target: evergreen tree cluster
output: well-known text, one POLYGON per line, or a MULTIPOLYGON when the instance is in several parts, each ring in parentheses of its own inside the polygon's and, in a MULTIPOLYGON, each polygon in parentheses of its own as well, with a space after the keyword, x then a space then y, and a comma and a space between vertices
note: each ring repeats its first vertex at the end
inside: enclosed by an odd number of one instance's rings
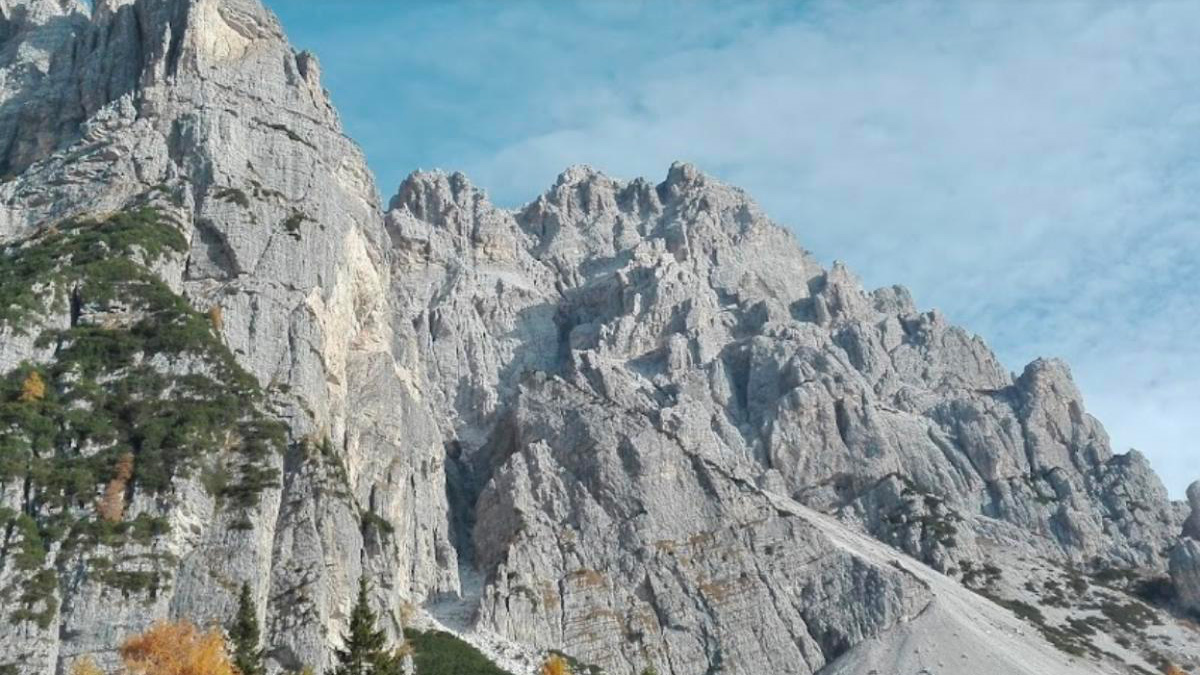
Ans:
POLYGON ((327 675, 400 675, 403 671, 400 659, 394 651, 388 648, 388 641, 384 631, 376 628, 377 617, 370 607, 368 601, 369 586, 365 576, 360 578, 358 596, 351 617, 349 633, 345 636, 344 647, 334 652, 338 663, 327 675))
MULTIPOLYGON (((377 615, 371 610, 368 599, 369 583, 363 576, 360 580, 356 602, 352 610, 349 631, 344 637, 344 647, 335 651, 336 665, 324 675, 400 675, 403 671, 401 659, 395 650, 390 649, 385 631, 377 628, 377 615)), ((266 675, 265 653, 260 647, 261 633, 257 618, 257 612, 248 584, 243 584, 239 597, 238 611, 229 632, 234 664, 241 675, 266 675)))
POLYGON ((243 583, 239 597, 238 609, 233 626, 228 630, 233 654, 233 663, 241 675, 265 675, 264 652, 259 646, 261 633, 258 622, 256 609, 248 583, 243 583))

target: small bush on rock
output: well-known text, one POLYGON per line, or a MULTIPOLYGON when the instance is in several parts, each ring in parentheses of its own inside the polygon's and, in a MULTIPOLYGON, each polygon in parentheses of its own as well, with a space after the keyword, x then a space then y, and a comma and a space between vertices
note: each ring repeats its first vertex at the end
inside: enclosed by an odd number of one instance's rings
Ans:
POLYGON ((552 654, 543 664, 540 671, 541 675, 571 675, 571 669, 566 659, 560 655, 552 654))

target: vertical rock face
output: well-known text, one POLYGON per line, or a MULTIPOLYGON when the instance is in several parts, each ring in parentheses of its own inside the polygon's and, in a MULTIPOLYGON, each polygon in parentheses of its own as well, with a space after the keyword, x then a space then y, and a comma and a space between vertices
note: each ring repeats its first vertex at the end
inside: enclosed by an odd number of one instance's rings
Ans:
MULTIPOLYGON (((191 243, 186 255, 162 275, 199 310, 220 316, 222 339, 270 397, 289 430, 289 451, 276 459, 281 486, 265 492, 248 528, 234 528, 193 477, 176 486, 171 502, 157 506, 171 522, 172 536, 153 545, 179 559, 167 592, 125 603, 119 613, 101 609, 115 602, 111 591, 89 581, 63 588, 56 620, 43 630, 26 625, 0 639, 0 661, 43 673, 68 665, 76 653, 113 649, 120 635, 139 629, 156 616, 186 616, 202 622, 227 616, 240 582, 249 581, 268 619, 269 649, 278 665, 323 667, 347 613, 358 575, 369 570, 380 607, 392 618, 407 599, 456 587, 457 567, 445 511, 441 437, 411 373, 393 357, 386 240, 373 181, 358 150, 344 135, 322 88, 316 58, 290 49, 275 18, 255 0, 98 0, 91 12, 74 2, 5 2, 0 8, 0 174, 0 237, 14 237, 78 214, 104 214, 149 201, 180 223, 191 243), (368 512, 393 523, 393 534, 373 533, 364 525, 368 512), (329 460, 321 460, 316 447, 332 448, 329 460)), ((27 348, 2 350, 6 370, 36 353, 27 348)))
MULTIPOLYGON (((273 669, 327 666, 360 574, 368 574, 387 629, 396 634, 414 604, 461 592, 460 566, 484 577, 483 593, 469 597, 479 627, 533 649, 561 649, 616 673, 786 672, 816 674, 868 644, 872 660, 921 624, 948 625, 947 579, 920 565, 965 578, 963 561, 1037 559, 1052 564, 1171 573, 1186 602, 1195 588, 1197 514, 1184 523, 1140 454, 1114 455, 1062 362, 1040 361, 1011 376, 981 340, 918 308, 903 287, 866 291, 844 265, 824 269, 743 193, 678 163, 661 183, 615 180, 583 166, 568 169, 547 192, 517 212, 495 208, 462 174, 418 173, 407 179, 384 213, 360 152, 342 133, 313 56, 290 49, 275 18, 256 0, 97 0, 93 9, 65 0, 0 0, 0 241, 18 242, 70 219, 152 206, 180 227, 187 245, 154 263, 156 277, 210 320, 222 343, 263 392, 265 410, 287 426, 286 449, 268 460, 278 477, 244 513, 228 508, 202 472, 181 473, 162 496, 131 486, 129 514, 162 518, 166 530, 113 555, 116 573, 158 573, 166 581, 152 590, 114 591, 74 553, 51 545, 43 565, 57 584, 46 623, 20 621, 0 631, 0 663, 31 674, 61 672, 85 652, 110 662, 119 638, 165 615, 220 622, 231 616, 237 587, 250 582, 266 625, 265 644, 273 669)), ((60 349, 0 320, 0 371, 57 358, 60 349)), ((132 323, 119 306, 47 309, 37 330, 132 323)), ((29 536, 9 527, 0 550, 0 591, 30 582, 14 551, 29 536)), ((37 505, 14 484, 0 486, 0 509, 35 515, 37 505)), ((1048 652, 1026 662, 1077 670, 1032 635, 1048 652)), ((196 367, 185 359, 162 366, 179 377, 196 367)), ((206 460, 221 465, 229 450, 215 447, 206 460)))
POLYGON ((1182 536, 1170 555, 1170 571, 1172 580, 1178 592, 1181 605, 1195 615, 1200 615, 1200 481, 1191 485, 1187 492, 1190 509, 1190 513, 1184 524, 1182 536))
POLYGON ((1188 505, 1190 508, 1190 512, 1183 525, 1182 537, 1200 540, 1200 481, 1189 486, 1187 493, 1188 505))
POLYGON ((76 1, 41 0, 37 2, 6 0, 0 3, 0 112, 0 155, 4 158, 0 173, 6 179, 16 175, 36 159, 53 151, 64 135, 72 133, 72 127, 83 121, 85 112, 81 110, 81 91, 69 92, 68 68, 64 64, 72 59, 77 37, 86 30, 86 20, 82 14, 84 7, 76 1), (64 104, 69 107, 75 124, 63 119, 65 112, 64 104))

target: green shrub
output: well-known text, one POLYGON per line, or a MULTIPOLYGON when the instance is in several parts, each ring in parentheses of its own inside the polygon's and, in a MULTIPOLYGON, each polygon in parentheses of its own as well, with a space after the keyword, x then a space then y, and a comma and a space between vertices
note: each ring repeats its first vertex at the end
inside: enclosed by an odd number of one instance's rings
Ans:
POLYGON ((22 585, 20 595, 16 607, 9 616, 10 623, 17 624, 24 622, 31 622, 36 624, 43 630, 48 629, 57 611, 55 596, 58 586, 57 574, 50 570, 41 570, 34 574, 22 585))
POLYGON ((571 675, 604 675, 604 671, 598 666, 586 664, 571 656, 563 652, 555 650, 550 650, 550 655, 558 658, 565 662, 571 675))
POLYGON ((1132 602, 1124 604, 1120 604, 1110 601, 1106 601, 1099 606, 1102 614, 1119 626, 1127 630, 1136 631, 1144 629, 1150 625, 1160 623, 1156 612, 1147 606, 1137 602, 1132 602))
POLYGON ((97 299, 113 299, 116 289, 104 288, 103 282, 128 278, 142 266, 130 259, 138 256, 143 264, 154 264, 170 253, 181 253, 187 251, 187 242, 177 228, 165 220, 154 209, 140 209, 115 215, 105 221, 87 220, 67 221, 25 240, 0 246, 0 297, 5 301, 0 306, 0 327, 8 326, 20 332, 30 332, 28 323, 33 316, 46 310, 52 301, 61 301, 72 283, 85 276, 98 281, 88 289, 97 299))
POLYGON ((364 534, 372 532, 380 538, 394 534, 394 526, 386 519, 371 511, 363 511, 360 516, 361 528, 364 534))
MULTIPOLYGON (((225 505, 242 510, 256 506, 259 493, 278 482, 271 458, 286 445, 286 427, 262 413, 264 397, 255 379, 243 370, 213 329, 211 320, 169 289, 148 267, 166 255, 186 251, 187 243, 176 227, 150 209, 119 214, 105 221, 71 221, 0 249, 0 326, 30 332, 44 324, 39 317, 70 299, 73 320, 67 329, 41 330, 37 343, 54 349, 54 361, 36 366, 26 364, 0 376, 0 482, 22 481, 27 487, 23 514, 0 513, 0 521, 18 533, 20 544, 13 554, 17 568, 31 573, 43 567, 52 544, 61 542, 64 556, 102 546, 118 548, 129 543, 149 543, 167 531, 166 521, 144 514, 131 521, 107 523, 95 516, 96 497, 113 476, 121 456, 133 455, 133 472, 126 489, 157 495, 169 492, 175 479, 199 468, 212 453, 232 449, 234 460, 219 489, 225 505), (97 325, 79 320, 82 307, 110 313, 120 318, 97 325)), ((153 593, 166 582, 161 573, 100 571, 97 578, 127 593, 153 593)), ((47 619, 39 604, 24 601, 13 617, 41 622, 47 619)), ((35 575, 40 589, 47 579, 35 575)))
POLYGON ((1133 594, 1140 599, 1152 605, 1163 607, 1171 605, 1178 598, 1178 591, 1170 577, 1162 576, 1139 581, 1133 588, 1133 594))
POLYGON ((213 195, 216 199, 236 204, 243 208, 249 208, 250 204, 249 198, 244 191, 236 188, 229 187, 218 191, 213 195))

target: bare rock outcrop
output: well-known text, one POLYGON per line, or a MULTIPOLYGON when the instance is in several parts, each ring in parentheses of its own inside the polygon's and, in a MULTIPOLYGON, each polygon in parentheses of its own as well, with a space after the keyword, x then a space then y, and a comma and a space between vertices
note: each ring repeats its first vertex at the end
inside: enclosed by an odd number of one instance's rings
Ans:
MULTIPOLYGON (((897 614, 882 608, 868 619, 839 612, 867 601, 841 586, 820 613, 832 640, 794 652, 814 617, 789 604, 820 571, 793 579, 742 569, 737 561, 756 556, 756 527, 781 528, 770 515, 753 515, 754 490, 766 490, 824 511, 943 571, 959 575, 961 561, 979 561, 984 546, 1069 564, 1162 573, 1179 524, 1174 506, 1141 455, 1113 455, 1101 425, 1087 414, 1065 363, 1038 360, 1017 377, 1007 374, 982 341, 949 324, 938 312, 921 313, 902 287, 866 292, 842 264, 825 271, 743 194, 679 163, 661 184, 616 181, 584 166, 568 169, 548 192, 517 213, 496 209, 458 174, 414 174, 402 187, 386 218, 399 255, 394 264, 403 325, 412 325, 455 452, 474 536, 461 546, 491 581, 480 616, 486 627, 526 643, 566 649, 617 671, 637 671, 643 663, 683 673, 733 653, 728 669, 780 668, 779 654, 799 672, 814 672, 850 645, 893 626, 897 614), (769 631, 729 622, 765 605, 769 631), (654 545, 675 549, 684 540, 713 544, 688 548, 681 568, 654 545), (716 548, 725 566, 707 557, 716 548)), ((807 554, 776 544, 772 549, 801 559, 807 554)))
POLYGON ((1200 615, 1200 481, 1191 485, 1187 492, 1191 512, 1184 524, 1181 538, 1170 554, 1170 573, 1180 604, 1187 610, 1200 615))

